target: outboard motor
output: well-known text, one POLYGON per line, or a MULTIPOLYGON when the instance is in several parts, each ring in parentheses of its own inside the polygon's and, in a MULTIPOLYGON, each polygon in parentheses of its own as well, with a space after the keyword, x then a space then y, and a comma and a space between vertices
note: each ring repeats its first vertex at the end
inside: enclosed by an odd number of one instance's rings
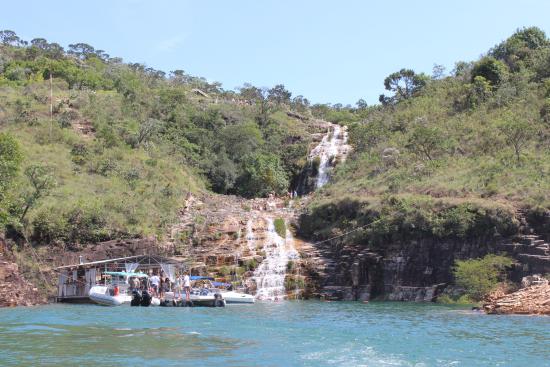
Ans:
POLYGON ((141 298, 141 306, 147 307, 150 306, 152 300, 152 296, 150 295, 148 291, 144 290, 142 293, 141 298))
POLYGON ((140 306, 140 305, 142 301, 142 297, 139 291, 135 290, 134 290, 132 294, 131 306, 140 306))
POLYGON ((214 306, 217 307, 225 307, 225 301, 223 299, 221 294, 219 293, 217 293, 214 295, 215 299, 214 306))

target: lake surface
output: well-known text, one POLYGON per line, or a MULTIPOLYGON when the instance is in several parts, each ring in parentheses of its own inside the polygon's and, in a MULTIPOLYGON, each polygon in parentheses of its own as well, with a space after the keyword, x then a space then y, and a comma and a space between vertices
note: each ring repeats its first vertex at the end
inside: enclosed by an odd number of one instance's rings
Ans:
POLYGON ((374 302, 369 304, 338 302, 289 301, 276 303, 258 303, 254 305, 232 305, 222 308, 142 308, 122 307, 112 308, 90 305, 52 305, 26 308, 0 309, 0 366, 6 366, 114 366, 430 366, 550 366, 550 317, 506 316, 487 316, 460 308, 427 304, 374 302))

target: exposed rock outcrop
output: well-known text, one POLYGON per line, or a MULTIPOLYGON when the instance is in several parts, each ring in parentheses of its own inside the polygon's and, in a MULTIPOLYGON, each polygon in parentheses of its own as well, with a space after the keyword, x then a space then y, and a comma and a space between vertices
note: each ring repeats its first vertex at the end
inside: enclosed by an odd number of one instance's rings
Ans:
POLYGON ((0 237, 0 307, 28 306, 46 303, 46 299, 35 286, 26 280, 19 270, 19 266, 15 262, 14 258, 1 237, 0 237))
POLYGON ((515 292, 506 295, 501 289, 490 295, 484 303, 483 308, 488 314, 527 314, 550 315, 550 285, 548 280, 540 277, 531 277, 534 279, 529 279, 521 283, 527 286, 515 292))

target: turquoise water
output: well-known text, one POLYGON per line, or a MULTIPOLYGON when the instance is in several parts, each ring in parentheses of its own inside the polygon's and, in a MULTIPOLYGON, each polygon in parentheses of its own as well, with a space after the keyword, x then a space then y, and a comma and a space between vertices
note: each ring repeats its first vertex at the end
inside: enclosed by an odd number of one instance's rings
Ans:
POLYGON ((229 306, 225 308, 138 308, 124 307, 112 308, 90 305, 52 305, 28 308, 0 309, 0 366, 6 366, 206 366, 499 366, 550 366, 550 317, 504 316, 488 316, 463 309, 429 304, 397 303, 294 302, 287 302, 229 306))

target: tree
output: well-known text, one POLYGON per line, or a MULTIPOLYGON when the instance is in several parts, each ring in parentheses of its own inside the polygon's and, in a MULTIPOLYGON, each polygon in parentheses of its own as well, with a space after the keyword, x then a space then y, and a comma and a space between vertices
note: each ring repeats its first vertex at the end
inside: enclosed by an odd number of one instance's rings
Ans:
POLYGON ((24 199, 24 206, 20 217, 20 221, 23 221, 29 209, 31 209, 36 204, 38 200, 48 195, 53 187, 55 187, 56 183, 54 179, 50 168, 46 166, 37 164, 29 166, 25 169, 25 173, 31 185, 31 190, 26 193, 24 199))
POLYGON ((10 135, 6 133, 0 133, 0 201, 1 201, 6 190, 8 189, 11 182, 18 172, 22 161, 22 157, 21 150, 17 141, 10 135))
POLYGON ((225 151, 230 152, 230 156, 233 161, 239 162, 247 155, 258 149, 263 143, 262 133, 254 122, 247 122, 226 127, 222 132, 222 139, 225 146, 225 151))
POLYGON ((480 259, 456 260, 453 271, 456 282, 456 284, 464 288, 467 294, 475 301, 479 301, 496 287, 499 281, 503 280, 505 268, 511 266, 513 262, 509 257, 490 254, 480 259))
POLYGON ((492 87, 497 87, 506 79, 508 72, 506 65, 500 61, 492 57, 484 57, 479 61, 475 64, 472 70, 472 82, 477 76, 481 76, 491 83, 492 87))
POLYGON ((255 102, 256 100, 264 98, 264 95, 261 89, 252 85, 248 83, 245 83, 242 87, 238 88, 241 97, 248 101, 255 102))
POLYGON ((294 97, 291 102, 291 107, 292 109, 301 113, 306 113, 310 105, 310 101, 302 95, 297 95, 299 96, 294 97))
POLYGON ((265 127, 267 124, 269 115, 273 108, 273 106, 268 97, 269 95, 269 90, 266 88, 260 88, 250 85, 252 84, 245 83, 243 87, 239 88, 240 95, 245 99, 251 102, 256 104, 258 108, 258 113, 257 118, 258 122, 261 127, 265 127))
POLYGON ((264 197, 273 192, 277 194, 282 194, 287 191, 289 184, 288 178, 277 155, 266 153, 251 154, 244 158, 243 163, 243 169, 244 173, 239 177, 237 184, 238 190, 240 194, 246 197, 264 197))
POLYGON ((211 182, 213 191, 224 194, 233 189, 236 180, 238 175, 238 168, 236 164, 230 159, 229 159, 225 153, 220 153, 217 157, 209 171, 208 174, 209 181, 211 182))
POLYGON ((512 36, 493 48, 489 53, 497 59, 505 61, 513 70, 517 70, 518 62, 526 59, 536 50, 549 47, 550 43, 544 31, 537 27, 527 27, 529 28, 518 29, 512 36))
POLYGON ((504 136, 506 143, 512 146, 518 163, 520 162, 522 150, 529 142, 535 130, 531 123, 521 118, 511 115, 507 115, 498 125, 498 129, 504 136))
POLYGON ((3 30, 1 31, 0 32, 0 41, 3 45, 7 45, 16 46, 21 45, 21 39, 17 36, 15 32, 10 30, 3 30))
POLYGON ((475 107, 481 103, 485 102, 490 96, 492 91, 492 87, 490 83, 482 76, 476 76, 471 84, 471 88, 469 96, 469 103, 471 107, 475 107))
POLYGON ((57 43, 52 43, 48 45, 47 50, 47 55, 51 58, 58 60, 62 58, 64 55, 64 50, 62 46, 61 46, 57 43))
POLYGON ((292 93, 286 89, 284 85, 283 84, 279 84, 273 87, 274 88, 269 89, 267 95, 269 100, 274 102, 277 104, 289 104, 292 93))
POLYGON ((368 105, 366 101, 365 100, 361 98, 356 102, 356 106, 358 110, 363 110, 367 109, 368 105))
POLYGON ((48 48, 49 44, 46 39, 42 38, 35 38, 30 41, 31 45, 32 46, 44 51, 46 51, 48 48))
POLYGON ((432 78, 437 80, 443 78, 445 74, 445 66, 438 64, 434 64, 432 71, 432 78))
POLYGON ((7 208, 9 205, 5 195, 11 187, 13 180, 18 174, 22 160, 21 150, 17 141, 12 136, 5 133, 0 133, 0 224, 5 223, 8 217, 7 208))
POLYGON ((74 55, 81 59, 85 59, 91 56, 91 55, 95 55, 95 50, 92 46, 85 43, 77 43, 75 44, 69 44, 69 49, 68 54, 74 55))
POLYGON ((417 126, 413 131, 409 139, 407 147, 418 154, 423 155, 429 160, 433 160, 438 150, 442 147, 442 143, 443 137, 441 132, 437 127, 417 126))
POLYGON ((390 74, 384 81, 384 85, 386 90, 394 92, 396 97, 399 99, 406 99, 411 97, 426 85, 427 79, 425 75, 421 74, 416 74, 412 69, 401 69, 400 71, 390 74))

